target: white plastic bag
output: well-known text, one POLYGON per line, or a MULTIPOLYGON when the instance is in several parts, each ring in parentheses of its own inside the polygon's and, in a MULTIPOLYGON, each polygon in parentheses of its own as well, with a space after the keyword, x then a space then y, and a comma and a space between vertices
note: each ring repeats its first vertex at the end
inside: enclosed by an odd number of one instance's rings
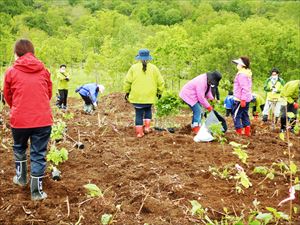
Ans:
POLYGON ((214 138, 209 131, 206 126, 204 122, 196 136, 194 137, 194 141, 197 142, 209 142, 213 140, 214 140, 214 138))

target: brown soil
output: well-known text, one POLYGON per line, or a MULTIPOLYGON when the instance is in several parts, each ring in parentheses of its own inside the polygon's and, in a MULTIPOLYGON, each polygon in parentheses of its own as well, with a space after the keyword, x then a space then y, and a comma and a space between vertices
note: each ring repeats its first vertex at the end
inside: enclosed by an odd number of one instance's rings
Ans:
MULTIPOLYGON (((182 127, 173 134, 166 131, 161 132, 157 131, 150 133, 141 139, 137 139, 134 132, 133 123, 134 114, 132 106, 124 101, 122 94, 112 94, 102 98, 98 112, 93 115, 85 115, 81 110, 82 102, 76 99, 70 99, 71 111, 75 114, 74 119, 68 121, 67 134, 77 140, 80 132, 80 141, 85 144, 85 148, 81 150, 73 148, 73 142, 67 138, 56 144, 59 148, 66 147, 69 152, 69 160, 61 164, 58 168, 63 172, 61 181, 53 181, 48 170, 43 186, 48 195, 46 200, 39 202, 31 202, 29 184, 24 189, 13 185, 12 178, 15 172, 14 167, 13 154, 11 148, 12 142, 10 130, 6 128, 2 128, 2 144, 0 147, 0 224, 75 224, 81 216, 80 224, 100 224, 101 215, 105 213, 115 214, 113 224, 180 224, 204 224, 190 213, 191 205, 189 200, 198 200, 207 210, 211 219, 221 219, 224 206, 232 214, 249 213, 250 209, 255 209, 252 203, 255 198, 260 202, 259 208, 262 212, 266 212, 265 207, 272 207, 289 214, 289 203, 284 204, 281 208, 277 206, 280 201, 288 197, 288 178, 277 174, 273 180, 266 180, 262 183, 264 176, 251 173, 255 166, 271 166, 273 162, 287 161, 286 144, 278 138, 278 132, 271 132, 270 127, 259 122, 254 123, 255 134, 250 138, 240 137, 234 134, 231 120, 228 120, 230 130, 225 134, 228 140, 246 144, 249 143, 248 150, 249 157, 248 166, 241 163, 237 157, 232 154, 232 147, 225 143, 224 150, 218 142, 204 143, 195 143, 188 127, 191 115, 190 111, 185 111, 174 120, 182 127), (235 191, 236 180, 225 180, 212 176, 208 169, 210 165, 219 167, 237 163, 244 167, 253 185, 239 194, 235 191), (104 193, 104 197, 89 199, 83 186, 90 182, 96 184, 104 193), (120 211, 115 207, 120 204, 120 211), (70 211, 68 216, 68 203, 70 211)), ((299 137, 292 135, 291 139, 293 143, 292 150, 294 154, 293 161, 300 167, 299 137)), ((293 218, 294 224, 300 224, 300 217, 298 213, 293 218)), ((293 205, 300 207, 299 191, 293 205)), ((62 114, 56 112, 55 117, 60 118, 62 114)), ((5 114, 6 122, 8 117, 6 108, 5 114)))

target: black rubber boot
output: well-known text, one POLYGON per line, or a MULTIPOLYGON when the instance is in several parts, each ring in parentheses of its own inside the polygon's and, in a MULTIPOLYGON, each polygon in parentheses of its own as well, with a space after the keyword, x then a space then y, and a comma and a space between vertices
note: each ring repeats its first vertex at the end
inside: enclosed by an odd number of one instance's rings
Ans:
POLYGON ((268 120, 268 115, 263 115, 263 119, 262 120, 263 122, 267 122, 268 120))
POLYGON ((22 160, 24 161, 15 161, 16 170, 16 174, 13 178, 13 183, 14 183, 21 186, 26 186, 27 182, 27 160, 22 160))
POLYGON ((37 177, 31 176, 31 181, 30 185, 31 193, 31 200, 35 200, 34 201, 38 200, 42 200, 46 198, 47 198, 47 194, 42 190, 42 181, 43 177, 37 177))

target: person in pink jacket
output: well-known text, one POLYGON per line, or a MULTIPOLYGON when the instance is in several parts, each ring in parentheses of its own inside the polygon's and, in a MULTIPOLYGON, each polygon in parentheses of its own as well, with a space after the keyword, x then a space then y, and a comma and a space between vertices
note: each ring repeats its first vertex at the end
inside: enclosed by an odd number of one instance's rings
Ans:
POLYGON ((235 77, 234 82, 234 101, 232 114, 233 116, 234 124, 237 134, 242 134, 244 127, 244 133, 246 136, 250 136, 250 121, 248 112, 249 110, 249 105, 252 99, 252 73, 250 69, 250 61, 248 57, 239 57, 241 58, 231 61, 236 64, 238 71, 235 77))
POLYGON ((217 71, 212 72, 207 72, 206 74, 202 74, 189 81, 188 83, 184 85, 179 95, 182 100, 189 105, 193 112, 192 123, 191 127, 193 132, 197 134, 200 128, 201 122, 201 116, 202 106, 209 111, 213 111, 213 107, 209 104, 208 99, 213 100, 214 99, 211 88, 217 86, 218 86, 220 79, 221 81, 222 75, 217 71))

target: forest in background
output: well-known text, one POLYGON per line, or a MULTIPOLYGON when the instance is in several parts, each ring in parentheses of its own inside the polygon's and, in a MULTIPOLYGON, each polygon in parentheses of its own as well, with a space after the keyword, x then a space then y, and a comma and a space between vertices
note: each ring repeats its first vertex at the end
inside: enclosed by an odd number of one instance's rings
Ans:
POLYGON ((204 72, 217 69, 224 75, 223 85, 228 85, 236 73, 236 69, 231 60, 245 54, 250 57, 254 83, 259 85, 269 76, 269 72, 272 67, 279 67, 285 80, 298 79, 300 72, 300 35, 299 31, 300 17, 300 1, 245 1, 241 0, 219 1, 186 0, 182 1, 170 0, 161 1, 155 0, 0 0, 0 57, 1 79, 3 79, 4 71, 13 61, 13 46, 15 41, 20 38, 28 38, 34 43, 36 54, 54 74, 60 64, 66 64, 75 71, 80 68, 80 76, 98 75, 104 79, 119 83, 133 62, 139 48, 149 48, 153 57, 153 63, 159 67, 165 79, 176 82, 181 79, 190 79, 204 72))

